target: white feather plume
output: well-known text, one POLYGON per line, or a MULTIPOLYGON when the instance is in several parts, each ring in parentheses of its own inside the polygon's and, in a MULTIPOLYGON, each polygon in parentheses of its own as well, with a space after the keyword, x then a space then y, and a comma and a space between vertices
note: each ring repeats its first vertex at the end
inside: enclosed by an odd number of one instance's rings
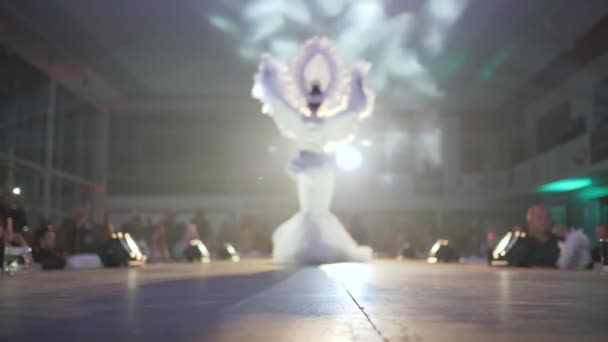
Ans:
POLYGON ((590 241, 581 228, 572 228, 566 237, 563 243, 560 243, 560 255, 557 262, 558 269, 585 269, 591 263, 591 256, 589 250, 590 241))

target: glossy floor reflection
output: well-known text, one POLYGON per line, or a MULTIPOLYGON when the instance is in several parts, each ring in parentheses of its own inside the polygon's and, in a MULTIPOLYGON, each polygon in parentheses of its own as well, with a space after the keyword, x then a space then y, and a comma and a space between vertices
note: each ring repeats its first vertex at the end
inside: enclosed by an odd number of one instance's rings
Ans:
POLYGON ((174 264, 170 265, 150 265, 140 269, 112 269, 21 274, 16 277, 0 277, 0 340, 91 341, 276 341, 440 341, 451 340, 474 341, 535 341, 608 340, 608 274, 597 272, 575 272, 493 269, 478 266, 440 265, 378 261, 368 264, 340 264, 317 267, 283 268, 267 260, 245 261, 239 263, 217 262, 205 265, 174 264))

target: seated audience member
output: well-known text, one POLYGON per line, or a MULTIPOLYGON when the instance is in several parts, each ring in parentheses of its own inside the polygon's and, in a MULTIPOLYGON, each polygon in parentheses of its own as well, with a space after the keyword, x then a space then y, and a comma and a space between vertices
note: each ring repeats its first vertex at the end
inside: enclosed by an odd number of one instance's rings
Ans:
POLYGON ((72 218, 69 219, 64 222, 61 229, 66 252, 71 255, 82 254, 93 254, 97 252, 95 242, 95 230, 93 225, 89 221, 88 209, 84 208, 78 208, 74 213, 72 218))
POLYGON ((170 261, 169 249, 167 240, 165 224, 161 221, 154 229, 151 235, 149 245, 150 257, 152 261, 170 261))
POLYGON ((8 216, 13 219, 13 226, 14 232, 22 234, 26 230, 27 226, 27 216, 25 210, 23 206, 21 197, 14 195, 10 200, 8 211, 8 216))
POLYGON ((13 220, 10 216, 5 220, 0 217, 0 238, 4 243, 5 245, 15 247, 22 247, 28 245, 22 234, 14 232, 13 225, 13 220), (2 223, 6 221, 6 224, 2 223))
POLYGON ((189 245, 191 240, 200 240, 197 228, 194 224, 186 224, 183 228, 182 235, 181 239, 173 245, 172 252, 173 259, 177 261, 181 261, 185 260, 184 252, 189 245))
MULTIPOLYGON (((29 264, 31 260, 31 256, 27 251, 29 248, 25 239, 22 234, 14 232, 13 227, 13 219, 10 217, 6 218, 0 217, 0 274, 4 272, 4 263, 8 252, 8 256, 13 262, 17 256, 18 264, 29 264), (17 251, 15 255, 15 250, 8 251, 6 247, 17 247, 17 251)), ((20 266, 15 269, 13 266, 9 266, 9 273, 18 270, 20 266)))
POLYGON ((561 241, 565 240, 569 232, 569 230, 566 226, 561 224, 556 224, 552 229, 552 234, 561 241))
POLYGON ((410 244, 409 242, 404 242, 401 249, 400 249, 398 257, 401 259, 414 259, 416 258, 416 254, 413 248, 410 244))
MULTIPOLYGON (((235 226, 233 221, 231 218, 227 218, 222 224, 218 232, 215 244, 214 250, 218 251, 222 249, 225 243, 230 243, 234 244, 237 240, 235 235, 235 226)), ((253 230, 254 228, 249 217, 244 225, 247 239, 247 250, 252 250, 254 243, 254 234, 253 230)), ((241 240, 241 246, 243 245, 241 240)), ((241 247, 245 250, 245 247, 241 247)))
POLYGON ((177 220, 177 213, 173 210, 169 210, 166 215, 163 222, 165 233, 166 240, 169 246, 173 246, 177 242, 180 240, 182 230, 181 225, 177 220))
MULTIPOLYGON (((600 238, 601 239, 608 239, 608 225, 600 225, 598 226, 597 226, 595 231, 595 235, 599 243, 600 238)), ((600 247, 599 245, 594 248, 593 248, 591 253, 593 262, 596 263, 600 263, 601 261, 600 247)))
POLYGON ((191 222, 196 226, 201 241, 206 244, 209 244, 213 242, 213 233, 209 224, 207 220, 203 209, 198 209, 195 216, 191 222))
POLYGON ((98 252, 106 242, 111 238, 113 233, 115 232, 115 228, 113 224, 97 224, 95 227, 95 239, 94 237, 95 243, 95 248, 98 252))
POLYGON ((35 234, 32 254, 35 262, 40 264, 43 270, 48 270, 63 269, 66 264, 66 260, 63 254, 58 251, 56 245, 56 235, 52 225, 45 223, 35 234))
POLYGON ((0 218, 2 218, 4 224, 6 218, 10 216, 8 214, 9 212, 9 202, 8 198, 4 193, 0 193, 0 218))
POLYGON ((132 218, 129 222, 123 225, 121 231, 124 233, 129 233, 133 239, 137 241, 142 240, 146 238, 148 234, 146 227, 141 216, 136 212, 132 218))
MULTIPOLYGON (((497 244, 496 235, 493 231, 487 231, 485 235, 486 235, 483 242, 481 244, 481 249, 480 247, 481 255, 487 259, 489 263, 492 261, 492 254, 497 244)), ((519 229, 519 225, 518 227, 517 225, 512 228, 512 230, 519 229)))
POLYGON ((560 254, 559 240, 552 232, 553 223, 548 209, 545 206, 537 205, 530 208, 527 212, 526 218, 527 222, 527 235, 521 241, 514 245, 507 258, 510 265, 522 267, 555 267, 560 254))

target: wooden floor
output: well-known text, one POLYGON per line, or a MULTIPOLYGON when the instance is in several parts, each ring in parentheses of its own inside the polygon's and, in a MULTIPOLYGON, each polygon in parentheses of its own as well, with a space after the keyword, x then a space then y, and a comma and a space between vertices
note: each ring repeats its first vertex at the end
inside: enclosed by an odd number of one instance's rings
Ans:
POLYGON ((339 264, 316 267, 283 268, 267 260, 245 260, 238 263, 219 262, 203 265, 178 264, 152 265, 137 269, 110 269, 29 273, 0 278, 0 341, 303 341, 608 341, 608 273, 596 271, 566 272, 551 270, 513 269, 494 269, 481 266, 451 265, 430 265, 412 262, 378 261, 368 264, 339 264))

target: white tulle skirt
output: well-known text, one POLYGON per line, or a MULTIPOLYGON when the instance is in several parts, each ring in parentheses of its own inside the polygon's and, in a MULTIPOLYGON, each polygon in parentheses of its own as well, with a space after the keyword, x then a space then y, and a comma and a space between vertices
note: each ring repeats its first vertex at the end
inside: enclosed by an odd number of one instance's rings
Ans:
POLYGON ((282 263, 315 264, 338 262, 363 262, 369 260, 372 255, 372 249, 366 246, 358 246, 336 217, 330 213, 306 213, 300 212, 277 228, 273 235, 273 256, 275 260, 282 263))
POLYGON ((336 217, 329 210, 335 182, 333 170, 328 166, 300 172, 295 175, 298 187, 298 192, 300 207, 300 211, 277 228, 272 236, 273 246, 273 257, 276 262, 302 264, 316 264, 336 262, 363 262, 372 258, 372 248, 365 246, 359 246, 336 217))

